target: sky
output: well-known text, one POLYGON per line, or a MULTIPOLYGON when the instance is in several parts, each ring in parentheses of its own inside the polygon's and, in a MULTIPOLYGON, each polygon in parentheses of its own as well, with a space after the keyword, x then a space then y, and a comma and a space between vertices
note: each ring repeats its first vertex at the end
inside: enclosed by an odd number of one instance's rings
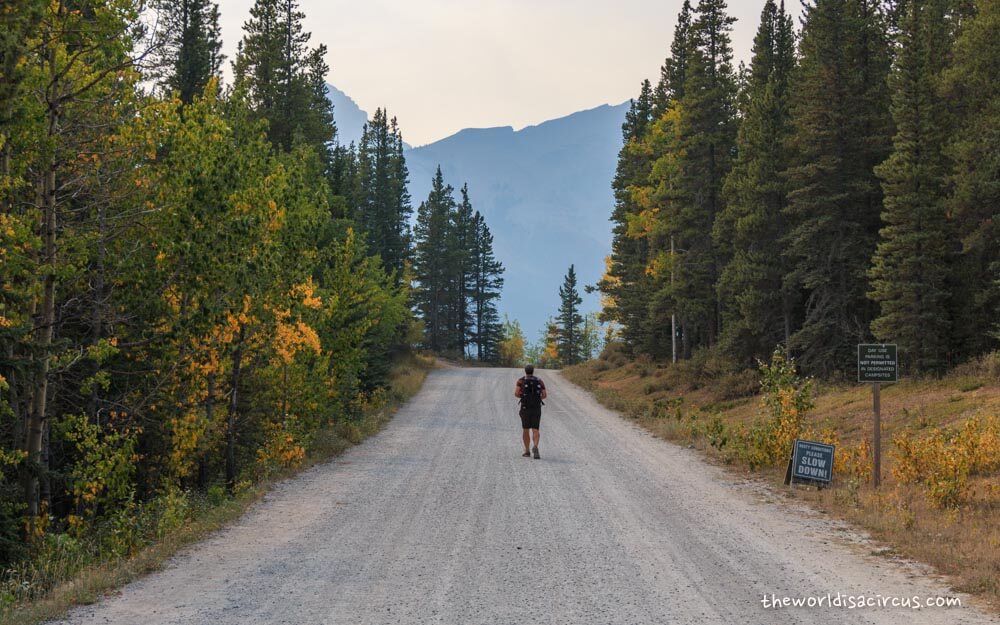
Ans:
MULTIPOLYGON (((305 13, 305 29, 312 33, 311 45, 326 44, 329 82, 345 92, 369 113, 382 106, 399 119, 405 141, 415 146, 431 143, 465 128, 512 126, 517 129, 604 104, 617 104, 637 95, 642 79, 658 80, 659 68, 667 54, 681 0, 300 0, 300 10, 305 13)), ((752 42, 764 0, 729 0, 729 13, 738 19, 732 34, 735 59, 749 62, 752 42)), ((219 0, 227 65, 232 60, 253 0, 219 0)), ((787 1, 796 19, 801 10, 799 0, 787 1)))

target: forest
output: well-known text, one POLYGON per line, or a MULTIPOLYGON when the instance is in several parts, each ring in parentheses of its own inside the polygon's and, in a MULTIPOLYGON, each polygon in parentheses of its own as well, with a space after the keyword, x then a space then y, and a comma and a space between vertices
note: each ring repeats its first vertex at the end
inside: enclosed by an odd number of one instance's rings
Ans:
POLYGON ((606 274, 598 286, 604 297, 603 319, 615 323, 631 353, 671 362, 710 352, 740 369, 768 359, 777 346, 807 373, 827 377, 853 376, 856 344, 875 341, 898 344, 900 365, 906 375, 939 375, 952 367, 997 348, 1000 334, 1000 94, 1000 4, 995 0, 817 0, 805 3, 799 29, 782 3, 765 1, 749 66, 734 67, 730 35, 733 21, 723 0, 685 1, 658 82, 645 81, 627 116, 615 179, 614 240, 606 274))
POLYGON ((86 565, 125 557, 188 522, 198 505, 225 500, 302 461, 322 434, 335 426, 355 428, 365 414, 386 404, 392 364, 417 346, 484 360, 497 360, 502 325, 497 310, 504 266, 493 256, 490 230, 463 186, 459 202, 439 171, 431 195, 413 211, 399 123, 381 107, 366 126, 359 144, 341 145, 327 91, 326 47, 312 44, 295 0, 259 0, 252 6, 235 59, 222 57, 218 5, 208 0, 157 0, 151 6, 137 0, 8 0, 0 15, 0 478, 0 607, 35 597, 86 565), (231 62, 231 84, 223 84, 223 64, 231 62))

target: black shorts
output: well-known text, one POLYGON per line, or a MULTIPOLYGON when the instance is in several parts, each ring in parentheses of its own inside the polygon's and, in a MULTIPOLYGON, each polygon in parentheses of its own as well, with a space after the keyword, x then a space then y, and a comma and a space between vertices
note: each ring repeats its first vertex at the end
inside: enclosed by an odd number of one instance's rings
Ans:
POLYGON ((541 413, 541 407, 532 408, 522 407, 521 406, 519 414, 522 422, 522 429, 539 429, 541 413))

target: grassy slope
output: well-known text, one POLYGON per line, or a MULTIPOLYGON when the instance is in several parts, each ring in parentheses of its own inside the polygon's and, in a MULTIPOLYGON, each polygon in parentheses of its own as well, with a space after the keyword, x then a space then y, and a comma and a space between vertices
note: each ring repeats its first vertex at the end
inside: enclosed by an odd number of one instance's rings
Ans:
MULTIPOLYGON (((890 547, 878 553, 902 556, 926 562, 950 577, 955 589, 978 595, 994 608, 1000 608, 1000 475, 975 476, 970 501, 957 510, 944 510, 933 507, 919 488, 898 482, 893 475, 895 437, 904 433, 916 437, 940 427, 956 427, 975 415, 1000 415, 1000 358, 994 357, 962 367, 942 379, 908 380, 883 388, 881 400, 883 428, 883 488, 877 492, 868 483, 835 478, 834 488, 818 491, 800 487, 781 491, 865 528, 890 547)), ((565 377, 592 391, 599 400, 663 438, 689 443, 738 471, 745 471, 730 449, 713 447, 701 429, 692 425, 719 418, 732 430, 763 415, 759 396, 749 394, 755 390, 755 375, 745 374, 714 377, 685 365, 678 367, 657 366, 648 361, 628 362, 617 353, 608 360, 596 360, 564 370, 565 377)), ((844 449, 872 435, 872 394, 869 385, 845 384, 819 384, 814 408, 804 419, 815 430, 834 429, 844 449)), ((781 485, 785 467, 773 467, 758 473, 773 485, 781 485)))
POLYGON ((75 605, 94 603, 103 594, 121 587, 137 578, 160 568, 167 560, 181 549, 197 542, 240 518, 251 505, 262 498, 276 481, 289 478, 309 467, 325 462, 380 431, 400 406, 419 391, 430 369, 434 368, 434 359, 409 353, 394 364, 391 375, 388 403, 384 408, 372 411, 356 424, 341 424, 319 433, 304 462, 294 469, 278 475, 271 480, 254 486, 235 497, 212 506, 201 500, 189 522, 183 527, 126 559, 85 567, 70 579, 58 585, 44 598, 25 605, 19 605, 7 613, 0 611, 0 622, 12 625, 31 625, 59 617, 75 605))

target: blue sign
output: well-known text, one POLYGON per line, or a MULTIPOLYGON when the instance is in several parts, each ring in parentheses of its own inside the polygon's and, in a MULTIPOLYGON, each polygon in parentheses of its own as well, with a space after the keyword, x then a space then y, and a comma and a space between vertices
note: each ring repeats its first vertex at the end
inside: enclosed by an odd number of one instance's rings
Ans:
POLYGON ((834 446, 821 443, 796 439, 794 448, 791 477, 795 479, 816 481, 828 483, 832 481, 834 460, 834 446))

